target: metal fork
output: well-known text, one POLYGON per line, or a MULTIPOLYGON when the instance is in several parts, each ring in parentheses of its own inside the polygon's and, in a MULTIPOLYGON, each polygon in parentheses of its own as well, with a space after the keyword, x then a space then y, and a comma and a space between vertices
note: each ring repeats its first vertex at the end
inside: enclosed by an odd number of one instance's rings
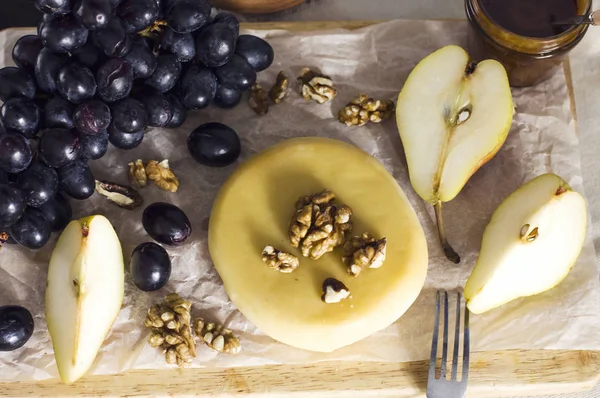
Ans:
POLYGON ((464 398, 466 393, 467 388, 469 364, 470 341, 469 330, 469 311, 465 308, 464 315, 463 350, 462 354, 463 362, 461 380, 457 380, 459 356, 459 343, 461 320, 461 293, 457 293, 456 317, 454 345, 451 376, 450 380, 446 380, 446 366, 448 354, 448 293, 445 291, 438 291, 436 295, 436 309, 435 322, 433 334, 426 396, 429 398, 464 398), (440 372, 440 378, 436 378, 436 364, 440 323, 440 311, 443 306, 444 317, 443 320, 444 326, 443 331, 442 360, 440 372))

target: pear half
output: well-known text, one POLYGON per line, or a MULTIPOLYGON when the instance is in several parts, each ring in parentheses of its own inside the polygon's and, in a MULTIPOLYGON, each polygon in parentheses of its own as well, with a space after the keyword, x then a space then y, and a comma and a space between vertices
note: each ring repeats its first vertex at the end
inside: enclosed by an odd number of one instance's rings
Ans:
POLYGON ((412 186, 420 197, 435 207, 439 236, 446 257, 457 264, 461 259, 448 243, 444 232, 441 203, 452 200, 461 190, 468 180, 478 169, 495 155, 505 141, 511 126, 514 109, 508 78, 504 67, 497 61, 485 60, 477 64, 470 62, 469 56, 461 47, 450 45, 437 50, 418 63, 408 77, 398 98, 396 115, 398 128, 406 156, 412 186))
POLYGON ((91 366, 120 310, 124 295, 124 266, 121 245, 112 225, 105 217, 97 215, 71 222, 62 233, 52 253, 49 266, 45 298, 45 310, 48 327, 52 340, 57 365, 61 379, 66 383, 72 383, 84 375, 91 366))
POLYGON ((518 298, 537 294, 553 288, 565 278, 574 265, 581 251, 586 235, 587 213, 585 200, 579 193, 572 191, 568 184, 555 174, 544 174, 530 181, 519 188, 504 200, 494 212, 484 232, 479 256, 473 271, 467 281, 464 293, 470 311, 477 314, 482 313, 518 298))

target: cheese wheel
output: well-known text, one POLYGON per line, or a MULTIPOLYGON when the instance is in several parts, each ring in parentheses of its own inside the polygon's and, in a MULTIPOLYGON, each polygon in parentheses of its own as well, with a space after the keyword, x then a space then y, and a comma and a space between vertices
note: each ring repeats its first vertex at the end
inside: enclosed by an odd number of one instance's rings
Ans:
POLYGON ((297 138, 284 141, 252 157, 239 167, 220 189, 212 209, 209 227, 209 248, 211 257, 231 300, 244 315, 262 331, 280 342, 306 350, 329 352, 353 343, 392 324, 410 307, 422 289, 427 271, 428 256, 425 236, 417 217, 407 198, 395 180, 377 160, 356 147, 336 140, 320 138, 297 138), (339 248, 315 261, 301 256, 300 250, 292 247, 287 236, 288 227, 295 210, 294 204, 300 196, 316 193, 328 188, 335 194, 337 203, 349 205, 354 211, 352 236, 367 232, 378 238, 387 237, 387 256, 382 268, 363 270, 358 277, 349 276, 341 259, 343 251, 339 248), (270 268, 262 261, 261 252, 267 244, 300 257, 300 266, 292 273, 282 273, 270 268), (341 281, 350 289, 352 298, 326 305, 321 299, 323 281, 329 276, 341 281))

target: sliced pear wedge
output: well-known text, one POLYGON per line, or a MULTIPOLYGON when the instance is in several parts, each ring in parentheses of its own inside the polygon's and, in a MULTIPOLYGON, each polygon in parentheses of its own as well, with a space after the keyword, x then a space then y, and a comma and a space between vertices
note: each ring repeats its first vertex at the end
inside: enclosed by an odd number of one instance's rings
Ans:
POLYGON ((553 288, 565 278, 574 265, 582 249, 586 235, 587 213, 585 200, 579 193, 572 191, 568 184, 555 174, 544 174, 528 182, 507 197, 494 212, 489 223, 484 231, 480 253, 474 269, 467 282, 464 293, 470 311, 477 314, 493 309, 520 297, 531 296, 553 288))
POLYGON ((124 265, 121 244, 110 222, 104 216, 93 216, 71 222, 62 233, 54 249, 50 260, 45 298, 46 318, 54 349, 56 362, 61 379, 66 383, 72 383, 84 375, 90 368, 120 310, 124 295, 124 265))
POLYGON ((459 193, 468 180, 478 169, 495 155, 505 141, 511 126, 514 109, 508 78, 504 67, 495 60, 485 60, 477 64, 470 62, 468 54, 460 47, 452 45, 437 50, 419 62, 409 75, 398 98, 396 115, 398 128, 405 152, 412 186, 420 197, 434 206, 440 240, 446 257, 457 264, 461 259, 448 243, 444 230, 441 204, 451 200, 459 193))

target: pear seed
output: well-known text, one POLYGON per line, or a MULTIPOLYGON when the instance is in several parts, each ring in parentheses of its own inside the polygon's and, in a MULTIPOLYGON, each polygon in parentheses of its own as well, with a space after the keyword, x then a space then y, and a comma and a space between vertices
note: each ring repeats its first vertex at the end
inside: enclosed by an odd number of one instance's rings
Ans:
POLYGON ((471 113, 468 109, 464 109, 466 110, 461 111, 458 116, 457 125, 459 125, 465 122, 470 117, 470 113, 471 113))
POLYGON ((536 226, 527 237, 526 240, 529 242, 533 242, 538 236, 538 229, 536 226))
POLYGON ((529 230, 530 225, 529 224, 525 224, 521 229, 520 234, 520 238, 522 238, 526 235, 528 230, 529 230))

